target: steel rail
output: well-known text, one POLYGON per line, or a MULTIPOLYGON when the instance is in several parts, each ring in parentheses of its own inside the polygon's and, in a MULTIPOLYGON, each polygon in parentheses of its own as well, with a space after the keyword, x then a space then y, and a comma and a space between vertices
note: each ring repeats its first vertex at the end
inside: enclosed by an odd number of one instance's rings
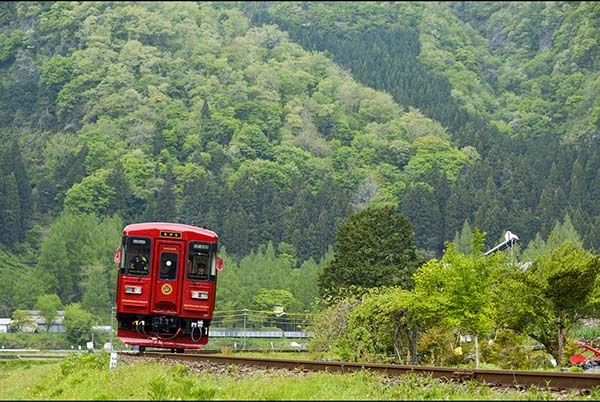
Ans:
POLYGON ((41 360, 58 359, 62 359, 66 356, 60 355, 49 355, 17 354, 11 354, 7 355, 0 355, 0 360, 41 360))
POLYGON ((540 371, 474 369, 443 367, 408 365, 363 363, 305 360, 227 356, 197 353, 191 354, 155 352, 145 352, 136 354, 129 352, 128 355, 180 361, 191 361, 216 363, 230 365, 247 365, 261 367, 308 371, 322 371, 346 373, 364 370, 383 373, 390 376, 398 376, 411 373, 426 375, 444 380, 461 382, 471 380, 491 386, 504 386, 523 387, 536 386, 542 389, 561 390, 589 390, 600 385, 600 373, 583 373, 540 371))

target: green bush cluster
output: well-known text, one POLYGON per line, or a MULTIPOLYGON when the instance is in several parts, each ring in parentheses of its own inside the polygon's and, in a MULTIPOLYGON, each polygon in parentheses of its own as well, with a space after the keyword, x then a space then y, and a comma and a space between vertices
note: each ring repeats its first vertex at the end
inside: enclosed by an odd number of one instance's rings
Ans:
MULTIPOLYGON (((67 337, 66 333, 2 333, 0 336, 0 348, 7 349, 27 349, 50 350, 78 350, 78 346, 85 350, 85 344, 73 344, 67 337)), ((110 334, 102 332, 98 332, 94 334, 94 344, 96 349, 100 349, 104 344, 110 340, 110 334)), ((113 336, 113 349, 124 349, 125 345, 115 336, 113 336)))
POLYGON ((217 391, 214 387, 204 385, 192 376, 189 367, 181 364, 175 364, 167 369, 165 374, 161 374, 152 378, 148 384, 149 388, 148 395, 149 400, 172 400, 176 399, 189 400, 209 400, 213 399, 217 391))
POLYGON ((60 362, 60 369, 63 376, 67 376, 75 372, 93 369, 108 369, 110 356, 108 352, 103 351, 99 353, 86 353, 70 354, 60 362))
POLYGON ((70 349, 72 345, 66 338, 64 334, 58 333, 2 333, 0 336, 0 347, 4 349, 29 349, 52 350, 63 350, 70 349))

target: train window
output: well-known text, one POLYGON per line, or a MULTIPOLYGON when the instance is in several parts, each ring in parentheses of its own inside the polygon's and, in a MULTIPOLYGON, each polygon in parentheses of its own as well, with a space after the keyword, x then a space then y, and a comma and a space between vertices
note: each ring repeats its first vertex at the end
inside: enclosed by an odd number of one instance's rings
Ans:
POLYGON ((178 254, 170 252, 162 252, 160 258, 159 279, 164 280, 174 280, 177 274, 178 254))
POLYGON ((189 248, 187 268, 187 278, 196 281, 211 281, 215 279, 211 272, 211 260, 210 245, 209 243, 191 242, 189 248))
POLYGON ((124 237, 123 242, 123 246, 125 258, 122 258, 121 263, 121 274, 137 276, 148 276, 150 269, 150 260, 151 240, 148 238, 124 237))

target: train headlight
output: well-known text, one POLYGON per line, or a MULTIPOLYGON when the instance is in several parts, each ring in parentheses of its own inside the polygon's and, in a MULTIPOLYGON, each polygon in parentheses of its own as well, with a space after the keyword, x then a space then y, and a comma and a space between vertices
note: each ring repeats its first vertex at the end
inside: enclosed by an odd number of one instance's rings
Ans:
POLYGON ((125 286, 125 293, 128 294, 142 294, 142 287, 138 286, 125 286))
POLYGON ((209 296, 209 293, 204 291, 192 291, 191 294, 191 298, 194 299, 204 300, 208 300, 209 296))

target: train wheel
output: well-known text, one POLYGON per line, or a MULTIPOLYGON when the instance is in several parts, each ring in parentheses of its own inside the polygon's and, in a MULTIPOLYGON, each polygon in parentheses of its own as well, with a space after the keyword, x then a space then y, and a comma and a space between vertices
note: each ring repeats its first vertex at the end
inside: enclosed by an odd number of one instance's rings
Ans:
POLYGON ((139 352, 143 353, 144 351, 145 353, 145 348, 146 350, 145 346, 139 346, 139 352))
POLYGON ((176 353, 184 353, 184 349, 180 348, 178 348, 177 350, 176 348, 176 353))

